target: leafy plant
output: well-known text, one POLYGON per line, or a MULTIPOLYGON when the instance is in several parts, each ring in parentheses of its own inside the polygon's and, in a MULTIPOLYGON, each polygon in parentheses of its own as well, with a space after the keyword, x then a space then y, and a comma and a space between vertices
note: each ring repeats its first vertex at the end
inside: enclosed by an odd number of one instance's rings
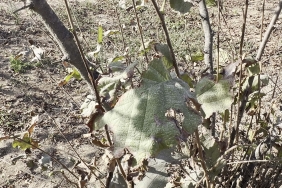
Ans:
MULTIPOLYGON (((243 36, 241 41, 239 61, 225 66, 220 73, 219 62, 216 71, 213 69, 212 54, 212 35, 208 18, 206 3, 213 6, 217 3, 220 10, 220 1, 199 1, 199 5, 203 25, 208 24, 209 29, 205 31, 205 49, 189 55, 185 54, 184 61, 190 55, 190 62, 200 62, 204 60, 209 67, 198 76, 191 77, 193 72, 189 66, 182 68, 176 56, 172 42, 165 21, 167 14, 165 9, 166 1, 164 0, 160 10, 156 1, 152 0, 153 5, 160 20, 166 42, 153 40, 145 35, 139 18, 143 11, 148 11, 146 7, 146 1, 136 1, 121 0, 118 6, 128 13, 131 9, 135 14, 135 25, 134 29, 138 28, 141 40, 134 44, 126 44, 122 25, 119 20, 120 30, 112 29, 105 31, 101 25, 98 26, 96 51, 87 54, 92 58, 93 62, 84 57, 83 50, 77 37, 67 2, 66 3, 72 29, 68 30, 60 24, 60 31, 49 22, 48 17, 40 8, 50 8, 39 5, 34 1, 31 8, 42 16, 51 33, 55 35, 64 31, 70 36, 74 36, 75 41, 71 38, 65 42, 65 35, 59 36, 56 39, 63 51, 74 67, 70 69, 62 84, 66 83, 72 78, 80 79, 85 78, 95 95, 90 95, 81 107, 81 117, 90 119, 87 124, 91 131, 105 131, 101 138, 91 135, 93 144, 104 149, 103 159, 107 167, 108 178, 105 186, 102 180, 96 177, 104 187, 129 187, 133 186, 138 187, 193 187, 197 186, 212 187, 217 183, 222 184, 221 176, 225 178, 228 186, 229 176, 235 182, 247 177, 245 172, 254 171, 252 164, 242 167, 242 172, 228 164, 227 160, 232 161, 235 154, 255 160, 261 160, 264 156, 268 157, 271 145, 278 147, 277 140, 269 137, 258 144, 254 142, 254 138, 261 133, 265 139, 270 121, 269 117, 262 121, 260 111, 261 101, 266 94, 260 91, 262 87, 268 84, 269 78, 261 73, 262 71, 257 60, 245 59, 242 54, 243 36), (245 112, 252 117, 256 115, 256 120, 260 127, 254 131, 247 131, 250 143, 246 148, 239 143, 240 127, 245 112), (124 50, 115 54, 111 54, 110 58, 98 58, 106 52, 105 41, 116 34, 122 34, 124 50), (167 182, 166 163, 172 163, 178 165, 174 173, 173 181, 167 182), (93 64, 101 69, 102 73, 97 79, 91 76, 89 64, 93 64), (235 125, 227 131, 226 122, 230 121, 232 126, 233 114, 236 118, 235 125), (128 52, 126 45, 133 48, 128 52), (77 53, 72 54, 70 47, 77 53), (185 175, 176 173, 185 171, 185 175), (133 51, 137 55, 132 58, 133 51), (210 73, 206 72, 210 67, 210 73), (237 112, 231 110, 235 108, 237 112)), ((2 137, 0 140, 14 139, 13 146, 24 150, 38 148, 38 143, 31 135, 37 123, 33 123, 20 137, 2 137)), ((170 10, 183 14, 188 13, 195 2, 169 0, 170 10)), ((79 181, 80 187, 85 186, 88 177, 96 174, 94 165, 84 163, 84 167, 79 170, 79 181)), ((17 70, 21 70, 26 66, 16 58, 12 58, 11 65, 17 70)), ((50 162, 50 157, 46 156, 39 162, 43 165, 50 162)), ((281 154, 279 147, 277 156, 281 154)), ((236 186, 248 180, 241 181, 236 186)), ((177 22, 177 28, 181 25, 177 22)))
POLYGON ((30 63, 26 62, 23 61, 18 58, 13 56, 13 57, 10 58, 10 63, 11 69, 15 71, 16 72, 20 73, 24 72, 29 69, 33 67, 30 63))

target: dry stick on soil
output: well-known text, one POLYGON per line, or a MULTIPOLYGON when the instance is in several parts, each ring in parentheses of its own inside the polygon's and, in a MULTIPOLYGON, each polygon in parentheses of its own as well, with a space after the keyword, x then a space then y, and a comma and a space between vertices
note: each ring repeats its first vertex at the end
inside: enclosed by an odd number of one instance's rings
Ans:
MULTIPOLYGON (((56 126, 58 130, 60 133, 70 146, 79 159, 91 172, 95 177, 97 179, 98 179, 103 186, 106 187, 105 185, 98 177, 93 171, 81 157, 70 142, 65 136, 61 130, 59 126, 55 120, 56 119, 52 118, 44 109, 45 112, 48 116, 53 122, 56 126)), ((98 173, 102 174, 97 167, 94 167, 97 172, 100 172, 98 173)))
POLYGON ((144 54, 147 62, 148 65, 149 63, 149 59, 148 59, 146 50, 143 36, 143 32, 140 22, 137 12, 135 2, 135 0, 132 0, 134 10, 137 23, 141 39, 142 45, 144 50, 144 54))
POLYGON ((224 23, 227 29, 230 36, 229 36, 231 39, 231 43, 227 40, 228 43, 231 49, 232 55, 232 62, 236 61, 235 60, 235 56, 234 58, 236 52, 236 48, 235 50, 236 45, 235 45, 233 37, 231 33, 231 30, 228 25, 224 15, 221 8, 220 9, 220 13, 224 23))
POLYGON ((242 62, 244 58, 242 52, 243 45, 245 32, 246 23, 247 15, 248 5, 249 1, 247 0, 245 2, 245 9, 243 13, 243 19, 242 32, 240 44, 240 59, 241 57, 240 68, 239 85, 238 97, 239 101, 238 99, 237 113, 236 126, 235 132, 236 130, 236 144, 238 144, 239 138, 239 125, 241 121, 242 117, 241 116, 243 115, 241 111, 240 113, 240 100, 239 98, 241 93, 242 81, 242 62))
POLYGON ((180 74, 176 60, 175 54, 173 49, 169 35, 165 22, 164 15, 161 13, 155 0, 152 0, 152 2, 157 13, 160 19, 161 23, 162 26, 164 31, 168 47, 169 47, 172 59, 172 62, 177 76, 180 77, 180 74))
MULTIPOLYGON (((122 36, 123 46, 123 50, 127 49, 126 48, 126 45, 125 40, 123 28, 121 24, 120 18, 120 14, 119 14, 117 6, 115 8, 115 12, 118 20, 120 31, 122 36)), ((117 4, 113 1, 115 0, 111 1, 114 3, 112 4, 117 4)))
POLYGON ((260 36, 260 41, 262 41, 262 37, 263 27, 264 16, 265 6, 265 0, 263 0, 262 8, 262 12, 261 23, 260 36))
POLYGON ((214 72, 213 71, 213 61, 212 52, 213 40, 213 36, 210 24, 208 11, 206 5, 205 0, 201 0, 199 3, 199 12, 202 20, 202 24, 205 37, 204 54, 204 58, 206 66, 210 66, 210 73, 214 72))
POLYGON ((45 151, 35 145, 24 140, 20 138, 14 138, 17 140, 21 142, 23 142, 30 145, 35 148, 39 150, 45 154, 49 156, 56 162, 62 166, 64 168, 77 179, 79 179, 73 172, 69 170, 67 166, 66 166, 58 160, 52 156, 52 155, 45 151))
MULTIPOLYGON (((120 163, 119 159, 115 158, 116 164, 117 164, 124 179, 128 186, 129 187, 127 188, 132 187, 132 182, 128 181, 126 177, 127 177, 123 168, 121 164, 120 163)), ((106 125, 104 126, 107 138, 110 146, 114 145, 113 144, 113 141, 112 143, 111 138, 109 132, 108 125, 106 125)), ((109 180, 107 180, 109 183, 112 178, 112 175, 109 180)))
POLYGON ((78 48, 78 47, 73 39, 73 36, 71 32, 66 28, 52 9, 46 1, 47 0, 29 0, 27 3, 31 9, 39 15, 40 15, 47 29, 53 37, 60 48, 63 54, 64 55, 62 59, 63 61, 67 61, 76 67, 81 74, 86 80, 93 93, 95 93, 95 91, 93 91, 92 83, 89 76, 88 75, 88 71, 86 66, 84 65, 82 57, 78 48))
POLYGON ((269 25, 262 41, 259 48, 256 58, 257 61, 260 61, 261 59, 261 57, 264 51, 264 49, 269 38, 273 28, 280 14, 282 7, 282 0, 279 3, 279 4, 271 21, 269 25))
POLYGON ((94 78, 87 63, 87 61, 84 54, 78 38, 77 36, 73 22, 73 20, 70 11, 67 1, 68 0, 64 0, 68 16, 71 27, 71 28, 73 35, 75 38, 80 55, 82 59, 83 64, 87 71, 88 77, 90 80, 91 85, 93 86, 96 97, 96 102, 100 105, 98 106, 102 107, 102 103, 101 100, 96 83, 94 78))
POLYGON ((204 171, 204 176, 206 180, 206 182, 207 188, 210 188, 210 179, 209 179, 207 167, 205 162, 203 153, 201 143, 199 136, 199 133, 197 128, 195 132, 195 137, 198 149, 200 160, 202 167, 204 171))

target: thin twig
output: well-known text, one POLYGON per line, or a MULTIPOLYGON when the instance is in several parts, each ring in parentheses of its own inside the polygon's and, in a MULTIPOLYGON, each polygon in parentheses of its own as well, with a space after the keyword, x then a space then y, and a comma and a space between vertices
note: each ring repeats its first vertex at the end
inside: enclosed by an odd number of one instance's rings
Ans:
POLYGON ((258 107, 258 111, 257 118, 258 116, 257 120, 258 118, 257 125, 259 120, 260 122, 261 107, 261 96, 260 98, 261 90, 261 77, 262 65, 260 61, 257 63, 259 63, 260 71, 258 75, 258 95, 259 99, 258 97, 259 102, 258 107))
POLYGON ((273 159, 271 160, 250 160, 236 161, 227 163, 228 165, 231 164, 237 164, 250 163, 254 163, 259 162, 257 163, 268 162, 273 162, 282 161, 282 159, 273 159))
POLYGON ((236 61, 235 60, 235 58, 236 48, 235 50, 236 45, 235 45, 233 37, 231 33, 231 29, 230 29, 228 24, 223 13, 221 7, 220 10, 221 16, 226 27, 229 33, 231 40, 231 44, 228 39, 227 41, 231 49, 232 55, 232 62, 236 61))
POLYGON ((260 36, 260 41, 262 41, 262 37, 263 27, 264 16, 265 8, 265 0, 263 0, 262 8, 262 12, 261 23, 260 36))
POLYGON ((219 53, 220 46, 219 48, 220 42, 220 38, 219 34, 221 25, 220 24, 220 0, 218 0, 218 6, 217 4, 218 8, 218 14, 217 12, 218 16, 218 26, 217 30, 218 28, 217 35, 217 75, 216 80, 218 83, 219 79, 219 60, 220 56, 219 58, 220 52, 219 53))
POLYGON ((171 55, 172 59, 172 62, 177 76, 180 77, 180 74, 176 60, 175 54, 172 46, 168 31, 165 23, 164 16, 160 11, 157 4, 155 0, 152 0, 152 2, 157 13, 160 19, 161 23, 162 26, 165 34, 167 43, 170 50, 171 55))
POLYGON ((52 156, 52 155, 45 151, 35 145, 24 140, 20 138, 14 138, 17 140, 21 142, 23 142, 30 145, 35 148, 39 150, 45 154, 51 157, 52 159, 53 160, 59 164, 64 168, 77 179, 79 179, 73 172, 69 170, 67 166, 66 166, 58 160, 52 156))
MULTIPOLYGON (((124 35, 123 26, 122 28, 120 17, 117 6, 115 8, 115 12, 118 20, 120 31, 122 36, 123 46, 123 50, 127 49, 126 48, 126 44, 124 35)), ((113 4, 116 4, 116 2, 114 2, 114 0, 113 1, 113 4)))
POLYGON ((258 60, 259 62, 264 51, 264 49, 269 38, 272 31, 272 29, 274 26, 280 14, 282 7, 282 0, 279 3, 277 8, 276 9, 274 16, 273 16, 271 21, 268 27, 261 43, 259 47, 258 52, 256 58, 257 62, 258 60))
POLYGON ((64 0, 68 16, 72 31, 73 34, 75 38, 78 48, 84 64, 88 74, 88 76, 92 85, 93 86, 96 97, 96 100, 100 107, 102 107, 102 104, 98 89, 95 81, 93 75, 92 75, 86 59, 81 46, 75 30, 74 24, 72 18, 68 4, 67 0, 64 0))
POLYGON ((248 3, 250 1, 246 0, 245 3, 245 9, 243 15, 243 19, 242 32, 240 44, 240 60, 241 58, 240 65, 240 71, 239 84, 238 99, 237 114, 236 127, 235 132, 236 130, 236 144, 238 144, 239 138, 239 126, 241 118, 240 107, 240 98, 242 83, 242 70, 243 70, 242 66, 243 62, 242 62, 244 58, 242 53, 244 37, 245 33, 246 21, 247 17, 248 3))
POLYGON ((149 63, 149 61, 146 50, 143 36, 143 32, 140 22, 137 12, 135 2, 135 0, 132 0, 134 10, 137 23, 141 39, 142 44, 144 51, 145 58, 147 62, 148 65, 149 63))
POLYGON ((243 53, 243 51, 242 53, 244 39, 245 33, 246 24, 247 14, 249 1, 247 0, 245 2, 245 9, 243 13, 243 20, 242 31, 240 45, 240 50, 239 54, 240 52, 240 57, 242 57, 243 53))
POLYGON ((238 97, 237 104, 238 102, 237 107, 237 112, 236 127, 235 129, 236 133, 236 142, 234 143, 238 144, 239 138, 239 126, 241 118, 240 107, 241 100, 240 98, 242 91, 241 92, 242 88, 241 89, 242 85, 242 69, 243 71, 242 64, 243 64, 242 61, 243 61, 241 58, 240 65, 240 69, 239 84, 238 91, 238 95, 237 99, 238 97))
POLYGON ((196 129, 195 133, 195 137, 198 149, 200 160, 202 167, 204 171, 204 176, 206 180, 207 187, 209 188, 210 186, 210 181, 209 179, 207 167, 204 159, 202 148, 200 140, 199 135, 198 129, 196 129))
MULTIPOLYGON (((53 117, 52 117, 44 110, 45 112, 48 116, 53 122, 56 126, 58 130, 62 136, 70 146, 79 159, 91 172, 95 177, 96 178, 100 181, 100 182, 105 188, 105 185, 98 177, 88 165, 81 157, 78 153, 77 151, 70 142, 65 136, 61 130, 59 126, 53 117)), ((96 169, 95 170, 101 174, 102 174, 98 168, 94 166, 92 166, 96 169)))

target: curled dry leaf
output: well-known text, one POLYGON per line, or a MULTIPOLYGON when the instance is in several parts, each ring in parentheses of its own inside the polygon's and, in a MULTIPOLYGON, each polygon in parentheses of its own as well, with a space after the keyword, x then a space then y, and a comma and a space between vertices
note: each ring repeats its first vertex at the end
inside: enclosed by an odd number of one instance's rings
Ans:
POLYGON ((30 137, 33 132, 36 125, 39 125, 37 124, 41 121, 39 115, 35 115, 37 116, 32 117, 31 124, 29 128, 28 129, 28 130, 29 135, 30 137))

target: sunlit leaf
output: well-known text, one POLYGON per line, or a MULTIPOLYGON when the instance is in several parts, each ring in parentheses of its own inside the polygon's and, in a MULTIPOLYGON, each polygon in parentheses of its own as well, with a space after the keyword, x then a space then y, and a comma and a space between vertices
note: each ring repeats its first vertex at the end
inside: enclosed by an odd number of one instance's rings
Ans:
MULTIPOLYGON (((252 79, 251 77, 253 77, 252 85, 251 84, 252 91, 254 91, 258 90, 259 82, 258 83, 258 78, 259 76, 257 75, 255 76, 247 77, 242 86, 242 90, 246 90, 249 86, 249 80, 252 79)), ((260 86, 262 87, 268 85, 269 81, 269 77, 266 75, 260 75, 260 79, 261 81, 260 86)))
POLYGON ((206 1, 206 5, 209 6, 216 6, 217 4, 216 0, 204 0, 206 1))
POLYGON ((200 104, 202 104, 202 108, 205 113, 205 118, 207 118, 211 116, 213 112, 223 112, 227 109, 229 109, 233 101, 233 100, 229 91, 230 87, 229 82, 225 80, 221 80, 217 83, 205 77, 196 85, 196 93, 197 99, 200 104))
POLYGON ((151 50, 153 43, 154 45, 154 40, 150 40, 146 42, 145 41, 144 45, 144 47, 142 43, 139 49, 140 54, 143 55, 146 53, 144 52, 149 52, 151 50))
POLYGON ((167 110, 174 109, 183 114, 182 128, 191 133, 196 129, 201 120, 200 116, 190 107, 187 106, 186 101, 190 98, 194 98, 194 94, 189 91, 189 87, 186 83, 179 79, 175 79, 169 80, 161 75, 169 75, 169 72, 162 73, 162 66, 164 69, 164 65, 158 65, 156 60, 153 65, 151 62, 149 66, 156 66, 150 69, 151 74, 145 73, 147 84, 140 88, 130 90, 121 96, 113 109, 105 114, 96 124, 97 128, 102 127, 107 124, 114 135, 113 140, 115 144, 114 154, 118 156, 122 153, 124 148, 127 148, 139 162, 144 158, 155 156, 162 150, 172 147, 177 143, 177 137, 181 137, 180 131, 177 127, 172 119, 166 116, 167 110))
POLYGON ((190 11, 190 7, 191 8, 193 4, 189 2, 182 0, 170 0, 170 4, 171 8, 175 10, 176 11, 180 12, 180 13, 184 14, 190 11))
POLYGON ((124 60, 126 58, 123 56, 118 56, 114 57, 111 61, 112 62, 116 62, 124 60))
POLYGON ((182 74, 181 73, 180 77, 182 80, 186 82, 189 86, 189 87, 194 88, 194 83, 192 82, 194 82, 190 76, 186 73, 182 74))
POLYGON ((143 73, 142 77, 145 84, 155 84, 160 82, 167 81, 171 79, 170 73, 167 70, 162 61, 163 60, 157 59, 153 59, 155 60, 151 61, 149 65, 150 65, 147 71, 143 73))
POLYGON ((163 44, 157 43, 159 44, 155 44, 155 47, 156 51, 160 52, 163 56, 162 60, 164 63, 167 69, 171 69, 173 67, 173 63, 171 54, 169 48, 167 44, 163 44))
POLYGON ((104 36, 108 36, 116 34, 119 34, 121 32, 118 30, 108 30, 104 32, 104 36))
POLYGON ((260 73, 261 69, 260 71, 260 67, 259 63, 256 63, 252 65, 247 68, 249 75, 252 76, 260 73))
POLYGON ((29 133, 24 133, 22 138, 20 138, 24 141, 16 140, 14 140, 12 144, 12 145, 14 148, 18 147, 22 150, 25 150, 32 147, 31 144, 31 139, 28 134, 29 133))
POLYGON ((97 40, 98 44, 102 44, 103 40, 103 29, 101 25, 99 25, 98 28, 98 39, 97 40))
POLYGON ((202 52, 198 52, 191 55, 191 61, 194 62, 200 61, 204 60, 204 54, 202 52))

